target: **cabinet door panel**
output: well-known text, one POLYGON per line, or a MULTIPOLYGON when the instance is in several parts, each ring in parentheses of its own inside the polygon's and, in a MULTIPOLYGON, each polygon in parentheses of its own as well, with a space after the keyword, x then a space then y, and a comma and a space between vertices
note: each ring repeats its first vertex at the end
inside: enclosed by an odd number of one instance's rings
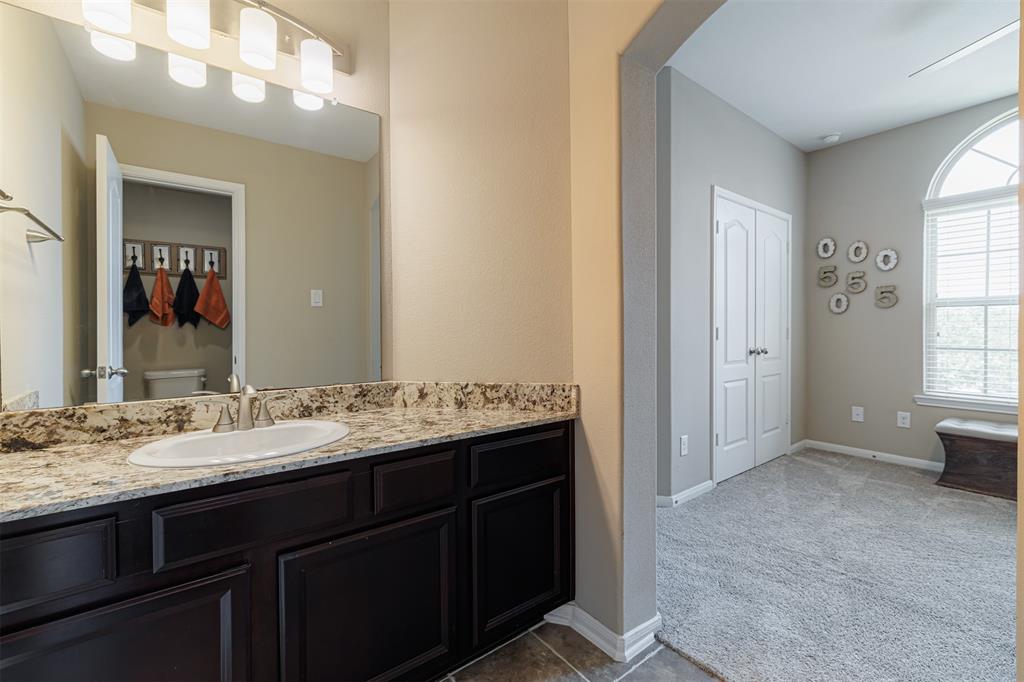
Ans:
POLYGON ((215 576, 159 591, 9 635, 0 639, 0 677, 6 682, 18 680, 49 681, 65 680, 78 682, 132 680, 189 681, 246 679, 248 675, 248 644, 249 620, 247 567, 242 567, 215 576))
POLYGON ((542 615, 547 605, 568 593, 568 556, 563 546, 569 535, 564 476, 473 501, 471 509, 473 582, 474 646, 494 641, 542 615))
POLYGON ((335 540, 279 556, 280 635, 282 678, 290 680, 354 680, 414 678, 419 670, 432 670, 453 656, 455 580, 455 509, 446 510, 335 540))

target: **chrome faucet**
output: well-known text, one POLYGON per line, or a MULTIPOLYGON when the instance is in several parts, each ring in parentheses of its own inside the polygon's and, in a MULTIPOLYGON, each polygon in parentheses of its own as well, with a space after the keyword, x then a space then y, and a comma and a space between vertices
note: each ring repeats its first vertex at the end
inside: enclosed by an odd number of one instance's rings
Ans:
POLYGON ((250 385, 246 384, 239 392, 239 401, 236 425, 236 429, 240 431, 250 430, 254 428, 254 424, 252 404, 252 400, 258 396, 258 391, 250 385))

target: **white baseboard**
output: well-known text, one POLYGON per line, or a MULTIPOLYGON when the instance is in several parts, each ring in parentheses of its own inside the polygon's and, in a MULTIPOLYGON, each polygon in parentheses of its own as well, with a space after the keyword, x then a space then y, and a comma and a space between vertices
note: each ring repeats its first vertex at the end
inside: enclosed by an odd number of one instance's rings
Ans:
POLYGON ((654 634, 661 626, 662 620, 660 612, 648 621, 634 628, 622 635, 618 635, 573 602, 559 607, 545 616, 545 620, 551 623, 570 627, 616 661, 627 662, 654 643, 654 634))
POLYGON ((927 460, 848 446, 820 441, 805 439, 791 446, 791 452, 796 452, 804 448, 810 448, 823 450, 905 466, 931 471, 940 472, 944 469, 944 463, 927 460))
POLYGON ((709 491, 715 487, 714 481, 709 480, 670 496, 662 496, 660 495, 656 497, 658 507, 674 507, 709 491))

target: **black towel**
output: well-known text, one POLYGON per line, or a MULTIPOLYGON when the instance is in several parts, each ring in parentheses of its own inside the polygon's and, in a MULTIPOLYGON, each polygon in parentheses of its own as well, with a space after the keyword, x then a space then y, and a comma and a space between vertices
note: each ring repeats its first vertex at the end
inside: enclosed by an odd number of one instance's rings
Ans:
POLYGON ((130 327, 149 313, 149 302, 137 265, 133 263, 124 286, 123 297, 123 312, 128 315, 128 323, 130 327))
POLYGON ((172 306, 179 326, 190 323, 197 327, 201 316, 194 310, 199 297, 199 292, 190 269, 186 268, 181 274, 179 284, 177 288, 172 306))

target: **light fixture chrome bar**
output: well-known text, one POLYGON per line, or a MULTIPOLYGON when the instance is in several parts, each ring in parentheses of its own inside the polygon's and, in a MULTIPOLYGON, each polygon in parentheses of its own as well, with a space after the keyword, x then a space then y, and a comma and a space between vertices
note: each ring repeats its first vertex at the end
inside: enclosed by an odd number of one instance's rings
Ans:
POLYGON ((29 242, 38 242, 54 240, 60 242, 65 242, 64 238, 53 230, 28 209, 22 207, 0 206, 0 213, 7 212, 13 212, 22 214, 41 228, 41 231, 33 228, 26 229, 26 240, 29 242))
POLYGON ((942 58, 910 74, 908 78, 938 70, 958 60, 1019 29, 1021 20, 1017 19, 1002 27, 978 39, 942 58))
POLYGON ((237 0, 242 4, 258 8, 267 12, 292 25, 308 34, 313 38, 321 41, 329 45, 336 56, 345 56, 343 49, 339 47, 323 35, 304 22, 285 11, 280 9, 269 3, 262 0, 237 0))

